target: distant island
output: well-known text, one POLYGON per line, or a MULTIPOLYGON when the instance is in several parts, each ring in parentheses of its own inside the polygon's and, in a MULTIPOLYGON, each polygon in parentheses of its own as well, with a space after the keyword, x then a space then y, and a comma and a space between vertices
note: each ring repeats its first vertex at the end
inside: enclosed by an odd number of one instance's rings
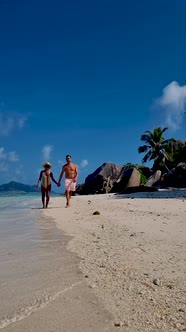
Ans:
POLYGON ((23 193, 27 193, 40 192, 40 190, 36 188, 36 185, 28 185, 20 183, 13 181, 10 182, 5 184, 0 185, 0 192, 10 192, 23 193))

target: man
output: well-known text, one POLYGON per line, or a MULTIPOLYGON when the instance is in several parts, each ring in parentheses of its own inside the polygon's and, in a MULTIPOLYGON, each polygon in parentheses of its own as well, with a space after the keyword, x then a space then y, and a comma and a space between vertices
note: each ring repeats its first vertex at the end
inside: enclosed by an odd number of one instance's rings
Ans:
POLYGON ((64 173, 65 173, 65 186, 66 204, 67 209, 70 205, 70 201, 72 193, 73 192, 75 191, 76 187, 76 183, 78 175, 78 170, 77 165, 72 163, 71 160, 72 159, 70 155, 67 155, 66 158, 66 162, 67 162, 62 168, 62 170, 60 174, 58 182, 58 186, 60 186, 61 181, 64 173))

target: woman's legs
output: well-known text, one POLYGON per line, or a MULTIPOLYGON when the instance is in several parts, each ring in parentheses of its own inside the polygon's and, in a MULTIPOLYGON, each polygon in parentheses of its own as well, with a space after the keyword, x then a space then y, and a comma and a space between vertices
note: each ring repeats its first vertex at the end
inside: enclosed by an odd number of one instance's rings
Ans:
POLYGON ((45 208, 45 192, 46 192, 44 187, 42 185, 41 188, 41 192, 42 200, 43 208, 45 208))
POLYGON ((50 192, 48 189, 46 192, 46 208, 47 208, 49 203, 50 197, 50 192))
POLYGON ((49 185, 46 190, 46 208, 47 208, 49 203, 50 197, 51 185, 49 185))

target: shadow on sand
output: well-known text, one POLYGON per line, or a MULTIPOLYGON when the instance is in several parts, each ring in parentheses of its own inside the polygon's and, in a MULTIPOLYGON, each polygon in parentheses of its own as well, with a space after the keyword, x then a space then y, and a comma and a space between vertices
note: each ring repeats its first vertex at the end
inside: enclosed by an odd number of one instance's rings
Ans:
MULTIPOLYGON (((49 209, 53 209, 60 208, 63 206, 55 206, 57 207, 53 206, 55 207, 48 207, 47 210, 49 209)), ((45 210, 45 208, 41 207, 33 207, 30 209, 40 209, 38 210, 42 209, 40 210, 45 210)))
POLYGON ((137 192, 122 194, 114 194, 115 198, 120 199, 125 199, 129 198, 134 199, 134 198, 145 199, 151 198, 152 199, 186 199, 186 189, 175 189, 167 190, 161 189, 155 192, 137 192))

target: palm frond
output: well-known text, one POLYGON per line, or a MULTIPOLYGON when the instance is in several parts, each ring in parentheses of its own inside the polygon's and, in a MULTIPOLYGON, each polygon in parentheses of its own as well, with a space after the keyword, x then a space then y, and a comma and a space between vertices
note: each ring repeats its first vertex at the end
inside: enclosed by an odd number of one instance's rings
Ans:
POLYGON ((163 133, 169 128, 167 127, 166 127, 162 129, 162 133, 163 133))
POLYGON ((154 139, 156 143, 161 143, 164 139, 162 132, 162 130, 159 126, 158 128, 155 128, 153 133, 154 135, 154 139))
POLYGON ((149 159, 150 160, 152 152, 150 150, 144 157, 142 160, 142 163, 146 163, 149 159))
POLYGON ((144 146, 141 146, 138 148, 138 152, 141 153, 147 152, 150 147, 151 149, 151 147, 147 145, 142 145, 144 146))
POLYGON ((171 163, 173 160, 173 158, 171 154, 166 151, 163 152, 163 153, 166 160, 170 161, 171 163))
POLYGON ((160 163, 165 163, 165 160, 171 161, 172 160, 173 150, 173 144, 171 143, 175 142, 175 139, 171 138, 172 139, 165 139, 163 135, 163 133, 169 128, 165 127, 165 128, 158 127, 153 129, 153 131, 151 131, 147 130, 142 136, 141 134, 141 141, 145 142, 145 144, 139 147, 138 150, 139 153, 146 153, 143 159, 142 160, 143 163, 147 163, 145 162, 152 160, 156 161, 160 163))
POLYGON ((153 136, 153 133, 150 131, 148 130, 144 132, 146 133, 146 134, 151 137, 153 136))
POLYGON ((142 140, 140 141, 145 141, 145 143, 148 139, 149 141, 149 135, 145 134, 142 134, 140 138, 142 140))
POLYGON ((154 141, 151 136, 147 135, 149 134, 144 134, 142 135, 141 136, 141 141, 145 141, 143 142, 147 143, 151 146, 155 145, 154 144, 154 141))
POLYGON ((161 145, 168 145, 174 142, 175 140, 171 138, 172 139, 167 139, 161 142, 161 145))
POLYGON ((149 159, 149 161, 152 160, 157 160, 158 158, 158 154, 156 153, 157 152, 153 150, 149 159))

